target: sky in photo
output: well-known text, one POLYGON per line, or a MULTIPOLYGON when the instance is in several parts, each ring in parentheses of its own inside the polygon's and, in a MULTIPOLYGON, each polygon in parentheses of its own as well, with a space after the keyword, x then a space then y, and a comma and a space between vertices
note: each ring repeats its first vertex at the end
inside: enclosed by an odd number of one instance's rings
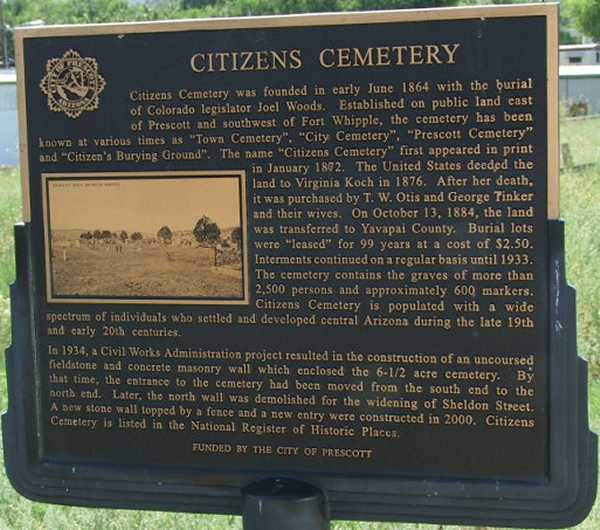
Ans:
POLYGON ((50 222, 52 230, 79 229, 86 230, 135 231, 154 234, 163 226, 167 226, 172 230, 192 230, 198 220, 205 214, 223 229, 240 225, 239 179, 235 177, 202 177, 182 178, 177 177, 150 179, 146 177, 122 178, 88 178, 84 180, 65 179, 60 181, 50 180, 49 185, 50 222))

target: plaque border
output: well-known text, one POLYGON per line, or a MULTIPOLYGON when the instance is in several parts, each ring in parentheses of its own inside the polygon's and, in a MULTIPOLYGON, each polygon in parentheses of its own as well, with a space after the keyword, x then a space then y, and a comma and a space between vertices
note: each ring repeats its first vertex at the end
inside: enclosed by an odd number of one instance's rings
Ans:
POLYGON ((46 298, 48 303, 97 304, 153 304, 176 305, 233 305, 238 306, 249 305, 250 301, 249 280, 249 258, 247 204, 247 187, 245 170, 237 170, 160 171, 84 172, 68 172, 42 173, 43 228, 44 234, 44 257, 46 288, 46 298), (158 297, 130 298, 124 297, 106 298, 91 296, 79 297, 55 296, 52 291, 52 269, 50 261, 49 218, 48 206, 47 185, 48 180, 54 179, 87 178, 91 180, 95 178, 101 179, 122 178, 155 178, 160 177, 169 178, 186 177, 221 178, 227 176, 239 179, 240 222, 243 236, 242 257, 242 298, 230 298, 158 297))
POLYGON ((546 20, 547 125, 547 220, 560 219, 560 192, 559 188, 560 166, 559 135, 559 23, 559 3, 554 3, 495 6, 471 6, 420 10, 416 9, 273 16, 202 19, 189 19, 169 21, 67 25, 15 28, 15 53, 17 76, 17 88, 21 178, 22 182, 22 215, 24 223, 31 221, 31 208, 28 136, 26 105, 26 72, 24 56, 24 40, 43 37, 55 37, 151 33, 190 31, 211 31, 229 29, 289 28, 293 27, 388 23, 395 22, 421 22, 447 20, 543 16, 546 20))

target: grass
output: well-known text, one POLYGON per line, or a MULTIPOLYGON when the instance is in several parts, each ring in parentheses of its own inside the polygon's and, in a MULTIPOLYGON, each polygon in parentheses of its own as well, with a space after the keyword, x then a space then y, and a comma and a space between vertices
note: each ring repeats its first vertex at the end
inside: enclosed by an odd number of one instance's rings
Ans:
MULTIPOLYGON (((600 432, 600 283, 597 278, 600 267, 600 239, 597 234, 600 221, 600 120, 580 120, 563 122, 561 142, 569 142, 575 165, 588 164, 584 171, 572 170, 561 176, 561 194, 562 214, 566 221, 566 248, 568 277, 577 289, 579 354, 588 358, 593 376, 590 380, 590 423, 595 432, 600 432)), ((240 517, 178 514, 121 510, 87 509, 47 505, 31 502, 19 496, 9 485, 4 473, 0 470, 0 529, 33 530, 173 530, 177 529, 238 530, 242 527, 240 517)), ((13 172, 0 172, 0 353, 8 344, 8 284, 14 276, 12 237, 12 225, 20 216, 20 205, 18 175, 13 172)), ((331 526, 335 530, 440 530, 440 525, 391 524, 338 521, 331 526)), ((577 530, 597 530, 600 526, 600 502, 597 502, 592 513, 585 522, 577 526, 577 530)), ((6 407, 5 378, 3 372, 0 376, 0 406, 6 407)), ((444 527, 458 530, 464 527, 444 527)))
POLYGON ((579 118, 561 120, 561 143, 568 143, 573 161, 575 165, 588 165, 600 163, 600 144, 598 140, 600 128, 600 116, 585 119, 579 118))
POLYGON ((600 284, 597 279, 600 268, 600 238, 598 238, 598 224, 600 220, 600 165, 596 165, 594 169, 589 169, 583 172, 573 172, 562 176, 561 188, 563 217, 566 221, 566 245, 567 277, 577 288, 577 304, 578 344, 579 354, 589 360, 593 376, 600 377, 600 284))
POLYGON ((214 266, 214 252, 207 248, 146 248, 142 247, 132 248, 125 247, 120 254, 107 251, 108 247, 88 248, 83 246, 79 248, 58 249, 52 261, 54 294, 59 295, 141 297, 175 297, 238 298, 242 297, 242 277, 241 272, 214 266))
POLYGON ((0 171, 0 351, 4 351, 4 345, 9 344, 9 329, 10 325, 9 316, 9 291, 8 287, 14 278, 13 224, 21 218, 21 200, 20 183, 17 172, 9 170, 10 171, 0 171))

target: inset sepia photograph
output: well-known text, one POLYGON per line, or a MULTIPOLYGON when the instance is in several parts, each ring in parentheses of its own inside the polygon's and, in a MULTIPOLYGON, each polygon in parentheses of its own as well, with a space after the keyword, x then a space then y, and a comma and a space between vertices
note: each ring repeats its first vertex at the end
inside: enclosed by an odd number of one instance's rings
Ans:
POLYGON ((49 302, 101 303, 244 304, 248 303, 245 175, 243 171, 179 172, 44 174, 44 208, 48 297, 49 302))

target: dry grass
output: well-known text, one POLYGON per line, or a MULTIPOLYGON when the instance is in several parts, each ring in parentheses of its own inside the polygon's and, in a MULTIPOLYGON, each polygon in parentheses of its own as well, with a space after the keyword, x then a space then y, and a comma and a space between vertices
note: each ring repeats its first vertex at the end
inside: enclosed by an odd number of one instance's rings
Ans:
POLYGON ((242 283, 241 270, 234 271, 230 268, 214 266, 214 250, 206 248, 137 248, 125 247, 122 253, 117 254, 108 247, 93 248, 83 247, 56 250, 56 256, 53 260, 53 289, 55 295, 146 297, 242 298, 242 283))

